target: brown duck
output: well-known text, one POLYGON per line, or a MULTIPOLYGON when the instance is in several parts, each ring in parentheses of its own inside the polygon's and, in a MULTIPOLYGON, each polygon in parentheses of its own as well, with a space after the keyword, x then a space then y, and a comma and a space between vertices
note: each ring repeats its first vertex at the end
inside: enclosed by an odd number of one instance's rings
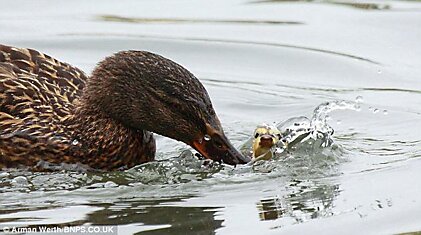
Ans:
POLYGON ((229 164, 240 164, 250 161, 234 148, 226 137, 205 88, 195 76, 177 63, 156 54, 144 51, 122 51, 111 56, 100 62, 89 77, 77 68, 34 50, 0 45, 0 168, 26 166, 35 168, 41 162, 56 164, 66 163, 73 164, 80 163, 96 169, 110 170, 129 167, 154 160, 155 152, 155 143, 152 132, 181 141, 193 147, 204 157, 229 164))

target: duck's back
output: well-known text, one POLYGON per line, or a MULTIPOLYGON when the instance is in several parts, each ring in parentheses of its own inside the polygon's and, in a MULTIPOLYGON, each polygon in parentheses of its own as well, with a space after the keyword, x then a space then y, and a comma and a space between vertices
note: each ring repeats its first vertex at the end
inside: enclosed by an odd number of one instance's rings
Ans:
MULTIPOLYGON (((2 162, 11 161, 15 158, 20 161, 23 159, 15 156, 28 154, 25 151, 30 145, 32 154, 39 149, 39 151, 49 151, 47 140, 55 142, 59 141, 67 136, 59 134, 62 131, 59 123, 69 115, 75 101, 80 96, 87 77, 82 71, 65 63, 60 62, 53 58, 34 50, 29 49, 17 48, 0 45, 0 161, 0 167, 2 166, 2 162)), ((57 150, 57 148, 50 150, 52 151, 57 150)), ((31 156, 26 157, 30 160, 31 156)))

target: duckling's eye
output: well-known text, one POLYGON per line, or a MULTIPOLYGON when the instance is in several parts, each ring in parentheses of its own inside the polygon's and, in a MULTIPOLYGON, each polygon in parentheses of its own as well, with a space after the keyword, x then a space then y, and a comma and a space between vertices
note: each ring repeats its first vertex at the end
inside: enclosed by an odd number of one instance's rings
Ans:
POLYGON ((254 138, 256 138, 260 136, 260 134, 256 132, 254 136, 254 138))

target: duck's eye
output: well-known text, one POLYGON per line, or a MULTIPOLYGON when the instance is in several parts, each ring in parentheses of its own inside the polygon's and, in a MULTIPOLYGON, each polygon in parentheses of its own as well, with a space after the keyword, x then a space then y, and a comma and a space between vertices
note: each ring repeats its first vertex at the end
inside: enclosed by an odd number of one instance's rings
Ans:
POLYGON ((260 134, 256 132, 254 136, 254 138, 258 138, 260 135, 260 134))
POLYGON ((217 138, 214 138, 213 140, 216 146, 216 147, 221 148, 223 147, 223 145, 222 141, 217 138))

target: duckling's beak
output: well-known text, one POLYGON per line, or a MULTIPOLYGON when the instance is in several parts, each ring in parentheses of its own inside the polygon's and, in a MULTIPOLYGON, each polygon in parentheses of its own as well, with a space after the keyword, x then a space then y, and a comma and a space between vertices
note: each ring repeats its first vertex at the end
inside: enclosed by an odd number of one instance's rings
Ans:
POLYGON ((275 145, 275 141, 274 137, 270 136, 272 135, 265 134, 260 137, 259 145, 265 148, 270 148, 275 145))
POLYGON ((201 154, 205 157, 212 160, 217 161, 221 161, 227 164, 233 165, 242 164, 248 163, 252 159, 243 155, 236 149, 232 145, 226 137, 222 134, 223 135, 215 135, 211 137, 204 137, 198 140, 194 141, 191 145, 193 147, 201 154))

